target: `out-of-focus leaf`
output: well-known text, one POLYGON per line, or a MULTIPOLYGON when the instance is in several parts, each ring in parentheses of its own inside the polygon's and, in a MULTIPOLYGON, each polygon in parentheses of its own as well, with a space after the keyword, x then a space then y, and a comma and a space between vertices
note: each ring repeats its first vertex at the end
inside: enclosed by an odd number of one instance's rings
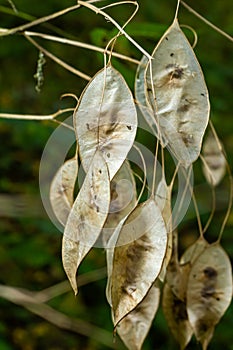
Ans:
POLYGON ((109 64, 105 68, 98 72, 88 84, 81 96, 76 110, 74 114, 74 123, 79 145, 79 150, 82 163, 84 170, 87 171, 94 155, 98 148, 107 164, 109 171, 110 181, 121 166, 133 144, 137 128, 137 114, 132 94, 121 74, 109 64))
POLYGON ((211 185, 216 186, 219 184, 225 174, 226 168, 226 160, 224 156, 223 152, 220 148, 212 132, 213 131, 210 131, 207 136, 204 143, 203 144, 203 155, 204 159, 203 168, 203 172, 206 178, 206 179, 211 185))
POLYGON ((160 299, 160 290, 156 283, 152 285, 152 286, 147 294, 140 304, 137 305, 136 308, 123 318, 120 322, 117 327, 117 332, 129 350, 140 350, 146 337, 148 333, 158 308, 160 299))
POLYGON ((75 157, 65 162, 65 163, 60 167, 55 175, 51 184, 50 191, 50 199, 51 205, 56 216, 60 223, 65 226, 69 214, 74 201, 74 189, 78 171, 78 162, 76 157, 75 157))
POLYGON ((187 167, 199 157, 203 135, 208 124, 209 114, 209 104, 208 93, 203 75, 201 69, 194 53, 188 41, 180 28, 176 19, 160 40, 153 53, 152 68, 152 81, 149 63, 146 74, 147 91, 150 102, 154 109, 157 121, 162 137, 166 140, 171 151, 182 164, 187 167))
POLYGON ((230 261, 226 253, 220 245, 215 243, 204 250, 195 261, 190 272, 187 288, 187 310, 190 323, 193 328, 197 340, 201 342, 203 349, 206 350, 209 343, 213 335, 215 326, 221 318, 230 304, 232 297, 232 273, 230 261))
POLYGON ((106 163, 99 151, 97 151, 94 157, 83 184, 70 212, 65 229, 63 238, 62 255, 63 265, 72 287, 77 295, 76 273, 79 265, 94 244, 102 229, 108 213, 110 200, 110 183, 108 171, 106 163))
POLYGON ((180 345, 180 349, 183 350, 187 345, 191 339, 193 332, 192 328, 189 322, 187 313, 186 308, 186 303, 178 298, 176 296, 172 291, 168 283, 166 283, 163 290, 163 294, 162 303, 163 311, 169 327, 174 337, 180 345))
POLYGON ((167 242, 167 233, 164 221, 160 211, 154 199, 152 198, 138 205, 130 214, 124 223, 119 235, 114 253, 113 263, 111 296, 115 325, 141 302, 158 276, 162 266, 166 250, 167 242))

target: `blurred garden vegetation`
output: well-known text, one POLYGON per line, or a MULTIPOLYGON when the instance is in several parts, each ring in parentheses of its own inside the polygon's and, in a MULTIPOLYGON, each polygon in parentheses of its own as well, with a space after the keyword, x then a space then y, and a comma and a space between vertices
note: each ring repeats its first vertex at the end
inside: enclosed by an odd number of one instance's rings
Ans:
MULTIPOLYGON (((1 284, 37 292, 66 280, 61 261, 61 233, 48 218, 40 199, 38 174, 41 156, 47 140, 57 125, 49 121, 20 121, 0 119, 0 252, 1 284), (19 201, 25 196, 29 199, 21 209, 19 201)), ((0 350, 31 350, 38 349, 61 350, 99 350, 109 349, 108 345, 103 345, 103 337, 111 341, 113 331, 110 310, 105 297, 105 289, 106 279, 101 271, 100 280, 85 284, 80 289, 77 299, 71 290, 52 299, 48 304, 54 309, 74 319, 84 320, 88 325, 85 336, 74 330, 67 330, 59 328, 20 305, 16 305, 3 298, 0 299, 0 350), (94 326, 106 331, 102 338, 94 326)), ((71 99, 60 100, 61 94, 72 93, 79 97, 81 92, 86 84, 85 80, 69 72, 48 58, 44 67, 44 83, 39 94, 35 89, 36 81, 35 76, 39 51, 21 35, 17 34, 0 38, 0 113, 35 114, 42 115, 56 112, 59 108, 73 107, 76 103, 71 99)), ((233 56, 232 43, 181 6, 179 14, 180 24, 186 24, 194 28, 198 36, 198 44, 194 50, 203 69, 210 95, 211 105, 211 118, 224 145, 231 169, 233 169, 233 100, 232 96, 233 80, 233 56)), ((33 28, 33 30, 60 36, 104 47, 117 31, 113 26, 102 17, 85 8, 81 8, 63 16, 33 28)), ((150 53, 163 33, 172 22, 177 2, 173 0, 139 0, 140 10, 125 30, 150 53)), ((0 27, 11 28, 36 18, 50 14, 76 3, 70 0, 62 1, 49 0, 45 1, 15 0, 14 4, 19 13, 14 12, 9 1, 0 0, 0 27)), ((37 39, 38 43, 74 67, 91 76, 103 67, 103 55, 90 50, 37 39)), ((196 11, 228 33, 233 34, 233 9, 231 0, 222 0, 202 1, 188 2, 196 11)), ((145 350, 179 349, 169 332, 161 310, 159 310, 143 348, 145 350)), ((232 307, 230 307, 218 326, 209 349, 216 350, 224 345, 226 349, 233 349, 233 329, 232 307)), ((215 240, 226 211, 229 193, 229 184, 227 176, 217 190, 217 211, 206 237, 211 241, 215 240)), ((194 165, 195 177, 195 185, 199 207, 203 221, 207 219, 211 206, 211 192, 205 183, 199 162, 194 165)), ((192 205, 180 227, 181 237, 181 251, 199 235, 192 205)), ((93 249, 80 267, 80 276, 102 268, 106 265, 104 249, 93 249)), ((113 64, 124 76, 132 90, 137 65, 113 57, 113 64)), ((107 10, 122 26, 134 10, 133 5, 128 4, 114 7, 107 10)), ((123 37, 117 40, 115 50, 123 54, 140 60, 142 54, 123 37)), ((231 214, 221 243, 233 260, 233 243, 232 236, 233 214, 231 214)), ((193 339, 187 349, 201 349, 193 339)), ((118 349, 125 349, 118 338, 114 347, 118 349)), ((192 33, 184 28, 185 33, 192 42, 193 38, 192 33)), ((102 7, 102 2, 95 4, 102 7)))

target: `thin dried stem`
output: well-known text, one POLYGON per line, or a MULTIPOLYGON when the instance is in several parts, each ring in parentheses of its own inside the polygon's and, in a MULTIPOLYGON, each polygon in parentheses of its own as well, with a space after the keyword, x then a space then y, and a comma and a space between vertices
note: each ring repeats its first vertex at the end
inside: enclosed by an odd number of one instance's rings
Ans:
POLYGON ((174 21, 177 20, 179 10, 180 4, 180 0, 177 0, 177 5, 175 14, 174 19, 174 21))
MULTIPOLYGON (((104 54, 106 50, 106 49, 89 44, 74 40, 72 40, 65 38, 55 36, 37 32, 25 31, 24 34, 31 37, 33 36, 43 38, 43 39, 56 42, 69 45, 78 47, 83 48, 94 51, 99 52, 104 54)), ((135 64, 139 64, 140 62, 141 61, 131 58, 128 56, 115 52, 107 51, 108 54, 112 53, 112 56, 128 61, 135 64)))
MULTIPOLYGON (((207 222, 203 230, 203 236, 209 227, 214 215, 216 208, 216 199, 215 188, 213 184, 213 180, 211 176, 210 176, 211 185, 212 199, 212 204, 211 213, 207 222)), ((203 164, 205 167, 207 171, 211 175, 211 173, 209 169, 209 167, 204 157, 200 154, 200 159, 202 160, 203 164)))
POLYGON ((54 55, 47 50, 45 49, 29 36, 28 36, 25 31, 24 35, 26 39, 30 42, 42 52, 48 57, 57 63, 65 69, 78 76, 84 79, 89 81, 91 78, 90 76, 76 69, 54 55))
MULTIPOLYGON (((136 5, 136 9, 135 10, 128 20, 126 21, 122 27, 123 30, 128 24, 133 19, 137 12, 139 8, 139 4, 131 1, 125 1, 123 2, 115 3, 108 5, 105 7, 104 8, 110 7, 122 4, 129 3, 136 5)), ((110 40, 105 49, 105 53, 104 54, 108 53, 107 52, 108 47, 111 45, 110 53, 109 58, 109 62, 111 59, 111 58, 114 46, 117 39, 122 34, 119 30, 119 32, 115 37, 110 40)), ((103 9, 102 7, 101 10, 103 9)))
POLYGON ((179 26, 182 28, 183 26, 183 28, 187 28, 188 29, 193 33, 194 37, 194 41, 192 45, 193 50, 196 46, 198 41, 198 37, 196 32, 192 27, 188 25, 183 24, 179 26))
POLYGON ((52 120, 66 112, 72 112, 75 110, 72 108, 66 108, 68 109, 59 110, 53 114, 47 115, 25 115, 6 113, 0 113, 0 118, 10 119, 23 120, 30 120, 39 121, 48 120, 52 120))
POLYGON ((226 166, 229 178, 229 188, 230 186, 229 195, 229 199, 227 211, 224 218, 220 231, 219 236, 217 241, 220 242, 226 225, 231 212, 233 197, 233 181, 230 166, 229 168, 229 164, 226 159, 226 166))
POLYGON ((222 224, 217 242, 220 242, 226 225, 231 211, 233 199, 233 182, 231 170, 224 151, 223 150, 221 143, 219 139, 216 131, 212 122, 211 120, 209 123, 212 132, 214 136, 220 151, 221 151, 225 159, 226 163, 226 168, 228 173, 229 181, 229 196, 228 207, 222 224))
POLYGON ((137 202, 135 206, 138 204, 141 198, 146 187, 146 185, 147 173, 145 160, 141 151, 135 144, 133 146, 137 151, 139 154, 143 164, 143 168, 144 174, 143 183, 140 193, 138 197, 137 202))
POLYGON ((99 14, 103 16, 108 20, 125 36, 138 50, 142 52, 142 54, 146 56, 150 61, 152 58, 149 53, 142 48, 134 39, 130 37, 118 23, 109 15, 100 9, 91 4, 87 3, 84 1, 79 0, 79 4, 83 6, 88 8, 93 11, 97 14, 99 14))
POLYGON ((56 18, 63 15, 67 13, 75 10, 79 8, 81 6, 78 4, 73 6, 72 6, 62 10, 54 13, 50 15, 42 17, 31 22, 25 24, 11 29, 1 29, 0 34, 0 36, 5 36, 14 34, 18 32, 22 32, 26 30, 27 29, 40 24, 56 18))
POLYGON ((18 11, 13 1, 11 0, 7 0, 10 5, 15 13, 18 14, 18 11))
POLYGON ((180 3, 190 12, 209 26, 217 32, 225 37, 232 42, 233 42, 233 37, 232 37, 227 33, 222 30, 218 27, 205 18, 197 12, 185 2, 181 0, 180 3))
MULTIPOLYGON (((137 8, 138 11, 139 6, 137 2, 135 1, 119 1, 121 2, 116 2, 105 6, 100 8, 102 10, 106 10, 104 9, 120 5, 131 4, 135 5, 137 8)), ((91 3, 90 1, 89 3, 91 3)))
POLYGON ((156 147, 154 159, 153 177, 152 184, 152 188, 151 193, 153 197, 155 193, 156 174, 157 172, 157 161, 158 157, 159 143, 159 139, 157 139, 156 142, 156 147))

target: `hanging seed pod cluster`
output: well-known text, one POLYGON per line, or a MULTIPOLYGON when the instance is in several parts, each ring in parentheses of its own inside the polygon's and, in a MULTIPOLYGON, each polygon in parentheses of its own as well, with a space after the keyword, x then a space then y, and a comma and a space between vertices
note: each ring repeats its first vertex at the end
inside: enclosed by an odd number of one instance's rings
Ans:
MULTIPOLYGON (((107 275, 106 297, 111 309, 114 328, 129 350, 140 350, 155 317, 161 299, 165 317, 172 334, 184 350, 193 335, 201 344, 203 349, 206 349, 213 335, 215 327, 229 306, 232 296, 232 276, 230 260, 220 244, 221 235, 217 242, 209 244, 200 229, 200 237, 179 259, 178 252, 178 230, 173 226, 172 209, 172 196, 173 182, 168 186, 164 170, 158 184, 155 180, 156 172, 157 151, 155 158, 153 186, 148 191, 150 196, 143 202, 138 195, 134 174, 127 156, 134 145, 138 125, 137 106, 157 141, 157 147, 163 152, 170 152, 177 162, 177 169, 183 171, 190 168, 200 156, 204 136, 209 120, 209 99, 204 77, 200 65, 176 18, 156 46, 149 59, 145 54, 139 63, 135 80, 135 99, 121 74, 109 63, 90 80, 80 97, 73 120, 77 144, 75 157, 65 162, 58 171, 51 185, 50 196, 52 207, 60 223, 64 225, 62 252, 63 265, 74 292, 79 293, 76 276, 78 268, 92 247, 101 246, 106 249, 107 275), (80 187, 78 194, 74 196, 79 166, 84 170, 85 178, 80 187)), ((205 140, 202 157, 204 174, 210 186, 216 187, 225 174, 226 161, 221 145, 214 132, 210 132, 205 140)))

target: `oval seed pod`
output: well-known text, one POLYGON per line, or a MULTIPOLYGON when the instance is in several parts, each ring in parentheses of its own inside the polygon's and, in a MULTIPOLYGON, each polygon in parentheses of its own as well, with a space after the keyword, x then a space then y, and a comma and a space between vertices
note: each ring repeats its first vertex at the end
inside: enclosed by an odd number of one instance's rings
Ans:
POLYGON ((121 166, 133 144, 135 138, 137 127, 137 113, 132 94, 124 79, 118 71, 108 64, 105 68, 99 71, 88 84, 81 95, 77 108, 74 114, 74 121, 75 129, 79 145, 79 150, 82 163, 84 170, 87 171, 97 148, 98 148, 106 162, 109 170, 110 181, 121 166))
POLYGON ((147 294, 140 304, 137 305, 136 308, 123 318, 120 322, 117 327, 117 332, 124 343, 129 350, 140 350, 146 337, 148 333, 156 313, 159 306, 160 296, 160 290, 156 283, 152 285, 152 286, 147 294))
POLYGON ((220 245, 215 243, 206 248, 204 251, 195 261, 190 272, 187 288, 187 311, 190 323, 193 328, 197 340, 201 342, 203 349, 206 350, 209 343, 213 335, 215 326, 224 314, 230 303, 232 298, 232 273, 230 261, 226 253, 220 245))
POLYGON ((74 201, 74 189, 77 176, 78 172, 78 162, 76 157, 75 157, 65 162, 60 168, 59 168, 54 177, 51 184, 50 191, 50 200, 52 208, 57 218, 62 225, 65 226, 69 214, 74 201))
POLYGON ((217 186, 221 181, 225 174, 226 170, 226 160, 223 153, 222 148, 220 149, 220 146, 214 136, 212 132, 209 132, 203 144, 203 156, 204 160, 203 167, 203 172, 207 181, 210 185, 217 186))
POLYGON ((94 157, 83 184, 70 212, 65 228, 62 246, 62 260, 65 271, 76 294, 77 294, 76 272, 81 262, 94 244, 102 229, 108 213, 110 200, 110 181, 107 166, 100 152, 97 151, 94 157))
POLYGON ((149 63, 146 74, 147 91, 150 102, 154 109, 160 133, 165 140, 167 140, 169 149, 182 164, 187 167, 199 157, 203 136, 209 120, 209 102, 208 93, 204 78, 200 67, 192 48, 179 26, 177 18, 165 33, 156 47, 152 55, 153 59, 151 63, 152 67, 151 73, 149 63))
POLYGON ((112 279, 111 297, 113 308, 114 326, 139 304, 143 299, 158 276, 162 267, 167 245, 167 233, 164 221, 160 211, 155 201, 152 198, 138 205, 130 214, 124 223, 119 235, 114 252, 113 262, 112 279))
POLYGON ((169 327, 174 337, 179 344, 181 350, 184 350, 190 341, 193 333, 193 331, 188 319, 186 308, 186 303, 178 298, 172 291, 172 290, 167 282, 164 286, 163 293, 162 304, 163 312, 169 327))

